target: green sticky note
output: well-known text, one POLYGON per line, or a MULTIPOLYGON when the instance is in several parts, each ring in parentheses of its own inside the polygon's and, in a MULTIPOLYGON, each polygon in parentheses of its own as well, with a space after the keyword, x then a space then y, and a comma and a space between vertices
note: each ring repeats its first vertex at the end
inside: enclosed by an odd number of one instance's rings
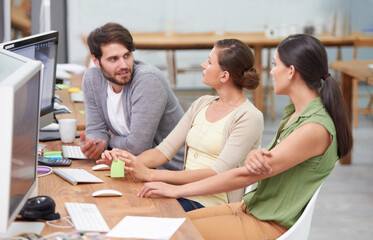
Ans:
POLYGON ((112 161, 111 168, 110 176, 114 178, 117 177, 124 177, 125 173, 124 170, 125 162, 122 161, 118 159, 117 161, 112 161))
POLYGON ((79 110, 78 113, 83 114, 85 114, 85 111, 83 110, 79 110))
POLYGON ((67 89, 70 87, 64 84, 57 84, 57 86, 61 89, 67 89))
POLYGON ((62 155, 62 151, 46 151, 48 152, 43 152, 43 155, 46 156, 61 155, 62 155))

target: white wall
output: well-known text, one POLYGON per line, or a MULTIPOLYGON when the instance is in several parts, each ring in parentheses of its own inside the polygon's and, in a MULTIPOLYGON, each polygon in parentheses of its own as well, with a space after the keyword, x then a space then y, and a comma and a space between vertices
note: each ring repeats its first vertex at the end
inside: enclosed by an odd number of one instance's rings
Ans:
MULTIPOLYGON (((301 28, 306 24, 323 25, 326 29, 330 17, 333 11, 344 11, 350 14, 352 31, 360 31, 365 28, 373 26, 373 0, 311 0, 223 0, 160 0, 68 0, 67 14, 68 18, 68 49, 69 62, 84 64, 85 58, 88 52, 79 37, 80 33, 86 35, 95 28, 109 21, 120 23, 133 32, 156 31, 170 30, 184 32, 197 31, 215 31, 219 34, 225 31, 264 31, 266 26, 280 27, 285 26, 297 26, 301 28)), ((207 57, 209 51, 182 51, 177 53, 177 61, 179 65, 187 65, 191 63, 199 63, 207 57)), ((136 51, 135 56, 151 63, 165 62, 163 51, 136 51)), ((343 52, 343 59, 350 59, 352 55, 352 49, 347 47, 343 52)), ((328 48, 330 61, 335 59, 335 49, 328 48)), ((373 52, 365 53, 365 58, 372 58, 373 52)))

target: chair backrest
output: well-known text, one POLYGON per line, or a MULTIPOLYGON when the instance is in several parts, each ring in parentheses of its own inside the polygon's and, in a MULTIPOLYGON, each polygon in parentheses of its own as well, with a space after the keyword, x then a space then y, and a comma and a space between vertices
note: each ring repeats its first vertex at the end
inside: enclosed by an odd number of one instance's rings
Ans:
POLYGON ((316 200, 320 190, 322 186, 322 183, 319 188, 316 191, 308 203, 302 214, 298 220, 296 222, 287 232, 280 236, 277 240, 300 240, 298 239, 307 240, 308 238, 309 232, 310 230, 313 212, 316 200))
POLYGON ((244 194, 245 194, 253 190, 258 184, 259 183, 254 183, 246 187, 245 188, 244 194))

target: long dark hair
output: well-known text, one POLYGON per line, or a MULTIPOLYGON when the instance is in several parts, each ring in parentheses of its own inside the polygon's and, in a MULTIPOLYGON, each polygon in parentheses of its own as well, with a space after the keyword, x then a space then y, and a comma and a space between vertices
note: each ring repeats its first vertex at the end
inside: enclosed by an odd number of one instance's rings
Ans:
POLYGON ((124 45, 132 53, 135 49, 132 36, 128 30, 120 24, 109 22, 104 25, 93 30, 88 36, 87 41, 91 53, 100 61, 102 54, 101 45, 113 42, 120 43, 124 45))
POLYGON ((335 124, 338 144, 338 154, 340 158, 347 155, 351 150, 353 142, 351 128, 346 113, 342 97, 340 91, 336 82, 328 72, 328 65, 327 54, 325 48, 319 40, 312 36, 303 34, 296 34, 288 37, 279 44, 277 49, 279 57, 284 64, 288 67, 292 64, 310 89, 318 90, 323 104, 335 124))
POLYGON ((258 87, 259 83, 259 76, 255 68, 254 69, 255 59, 253 53, 247 45, 241 41, 236 39, 224 39, 216 42, 214 46, 218 49, 217 54, 220 67, 223 71, 228 71, 236 87, 240 89, 245 88, 252 90, 258 87))

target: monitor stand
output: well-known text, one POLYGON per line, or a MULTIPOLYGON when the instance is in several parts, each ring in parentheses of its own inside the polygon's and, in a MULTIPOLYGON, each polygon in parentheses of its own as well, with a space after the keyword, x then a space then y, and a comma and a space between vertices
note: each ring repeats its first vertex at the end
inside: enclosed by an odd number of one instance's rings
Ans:
POLYGON ((35 233, 39 235, 41 235, 41 233, 45 225, 45 223, 41 222, 13 222, 8 229, 8 231, 4 233, 0 233, 0 237, 1 239, 6 238, 11 238, 17 235, 24 233, 35 233))

